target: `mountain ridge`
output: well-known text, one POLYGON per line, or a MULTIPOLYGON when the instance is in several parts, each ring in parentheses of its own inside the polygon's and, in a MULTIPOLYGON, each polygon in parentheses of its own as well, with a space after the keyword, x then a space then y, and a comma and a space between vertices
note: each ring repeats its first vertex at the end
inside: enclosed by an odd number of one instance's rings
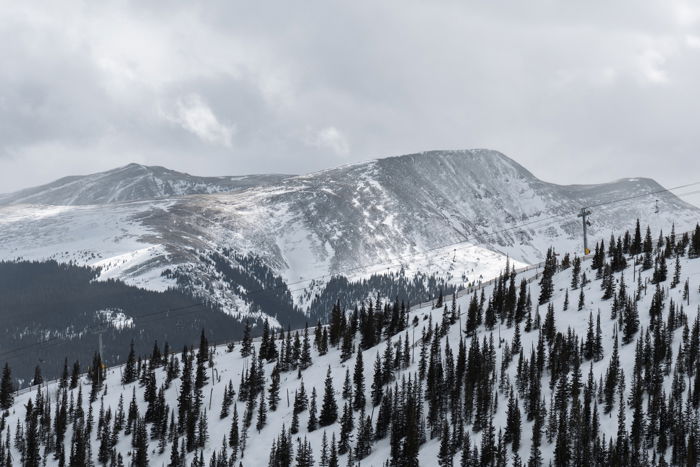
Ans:
POLYGON ((289 175, 277 174, 256 174, 236 176, 214 176, 208 177, 194 176, 184 172, 180 172, 160 166, 149 166, 136 163, 131 163, 124 166, 106 171, 83 175, 74 175, 63 177, 46 184, 27 188, 14 192, 0 195, 0 204, 9 205, 18 204, 77 205, 106 204, 160 199, 198 194, 243 190, 252 187, 278 183, 289 175))
MULTIPOLYGON (((101 279, 120 278, 131 284, 157 290, 178 285, 172 277, 189 277, 193 295, 213 300, 229 312, 245 316, 252 311, 235 284, 227 283, 204 257, 224 249, 258 258, 289 285, 296 305, 303 307, 322 289, 330 275, 345 275, 355 280, 406 266, 406 273, 438 274, 458 286, 495 276, 505 265, 507 256, 518 266, 540 262, 551 244, 563 253, 581 251, 581 220, 575 216, 582 206, 594 206, 589 229, 590 243, 630 228, 636 218, 655 228, 675 223, 678 231, 691 229, 700 217, 700 210, 676 197, 651 179, 631 178, 595 185, 558 185, 542 181, 518 163, 499 152, 487 150, 432 151, 357 163, 304 175, 285 177, 278 182, 235 191, 123 203, 62 206, 0 206, 0 258, 53 259, 102 267, 101 279)), ((231 267, 243 267, 230 257, 231 267)))
POLYGON ((215 194, 282 183, 285 180, 306 180, 320 177, 324 175, 343 172, 375 165, 384 166, 393 162, 419 158, 435 158, 445 155, 486 155, 491 158, 496 158, 520 172, 545 184, 572 189, 594 187, 629 182, 651 182, 661 188, 654 179, 647 177, 626 177, 608 182, 563 185, 541 180, 519 163, 499 151, 479 148, 473 149, 430 150, 421 152, 377 158, 324 169, 304 174, 287 174, 267 173, 236 175, 198 176, 157 165, 147 165, 134 162, 109 170, 81 175, 68 175, 45 184, 25 188, 12 192, 0 194, 0 205, 19 204, 78 205, 142 201, 161 199, 171 196, 183 196, 201 194, 215 194), (96 199, 91 202, 84 202, 78 194, 56 200, 48 200, 48 193, 60 190, 83 181, 109 181, 117 174, 127 173, 124 178, 137 180, 143 176, 158 177, 166 176, 176 180, 187 180, 211 185, 209 190, 193 185, 185 188, 184 192, 161 193, 157 196, 129 197, 125 199, 116 197, 96 199), (136 172, 146 172, 139 176, 136 172))

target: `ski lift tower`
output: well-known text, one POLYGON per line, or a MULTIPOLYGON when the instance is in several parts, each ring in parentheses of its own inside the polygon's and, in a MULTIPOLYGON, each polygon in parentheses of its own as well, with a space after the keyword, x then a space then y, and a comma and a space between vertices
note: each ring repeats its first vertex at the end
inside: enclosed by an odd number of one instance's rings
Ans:
POLYGON ((585 207, 581 209, 579 215, 577 216, 582 218, 583 233, 583 237, 584 255, 590 255, 590 249, 588 248, 587 237, 587 226, 590 226, 591 224, 587 217, 591 214, 591 210, 585 207))

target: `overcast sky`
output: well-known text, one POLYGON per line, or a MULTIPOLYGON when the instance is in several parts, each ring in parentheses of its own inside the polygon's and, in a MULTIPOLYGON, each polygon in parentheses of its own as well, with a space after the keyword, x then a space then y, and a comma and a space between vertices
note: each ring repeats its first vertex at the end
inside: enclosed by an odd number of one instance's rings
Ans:
POLYGON ((628 176, 649 176, 670 187, 700 179, 700 7, 696 1, 673 0, 587 1, 369 1, 334 2, 138 1, 0 1, 0 193, 46 182, 64 175, 101 171, 132 162, 161 165, 199 175, 216 175, 267 172, 302 173, 373 158, 436 149, 485 147, 500 150, 545 180, 560 183, 600 182, 628 176))

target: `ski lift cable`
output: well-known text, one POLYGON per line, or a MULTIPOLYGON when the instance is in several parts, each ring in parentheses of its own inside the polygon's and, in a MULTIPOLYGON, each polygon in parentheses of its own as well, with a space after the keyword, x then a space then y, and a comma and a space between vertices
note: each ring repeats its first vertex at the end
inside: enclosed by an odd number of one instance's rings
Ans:
POLYGON ((693 186, 700 185, 700 181, 695 182, 670 188, 665 188, 658 190, 644 193, 624 198, 616 199, 587 206, 587 208, 591 208, 603 206, 629 200, 637 199, 643 197, 677 190, 693 186))

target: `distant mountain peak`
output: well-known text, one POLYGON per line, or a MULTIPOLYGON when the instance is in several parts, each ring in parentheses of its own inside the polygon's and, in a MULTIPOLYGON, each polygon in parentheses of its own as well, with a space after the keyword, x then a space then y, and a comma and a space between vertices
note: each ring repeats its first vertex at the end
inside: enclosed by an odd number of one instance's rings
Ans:
POLYGON ((278 183, 288 176, 275 174, 265 175, 248 175, 236 177, 199 177, 158 166, 149 166, 133 162, 124 166, 102 172, 79 176, 64 177, 48 184, 18 191, 10 194, 0 195, 0 205, 27 204, 66 205, 89 205, 139 201, 179 197, 188 195, 230 192, 278 183))

